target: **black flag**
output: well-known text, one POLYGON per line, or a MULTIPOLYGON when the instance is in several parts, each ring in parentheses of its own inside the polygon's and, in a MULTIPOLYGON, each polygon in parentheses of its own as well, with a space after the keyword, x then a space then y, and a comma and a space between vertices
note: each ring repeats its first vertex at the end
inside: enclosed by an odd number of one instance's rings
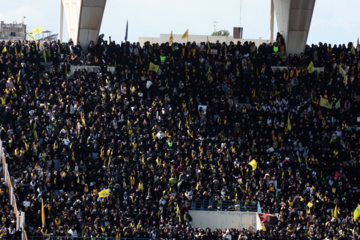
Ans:
POLYGON ((126 28, 125 39, 125 43, 127 41, 128 35, 128 22, 127 20, 126 28))

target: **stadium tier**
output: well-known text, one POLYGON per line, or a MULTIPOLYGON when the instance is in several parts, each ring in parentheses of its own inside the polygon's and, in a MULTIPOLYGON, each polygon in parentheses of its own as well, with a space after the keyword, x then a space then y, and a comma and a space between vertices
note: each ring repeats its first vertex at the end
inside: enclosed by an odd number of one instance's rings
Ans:
MULTIPOLYGON (((101 239, 139 238, 162 239, 359 239, 359 224, 357 219, 360 215, 358 178, 360 160, 359 135, 359 100, 360 68, 359 53, 352 44, 335 46, 324 44, 307 46, 305 52, 299 55, 286 55, 282 38, 279 34, 276 43, 257 46, 250 42, 224 44, 220 43, 156 44, 118 44, 100 39, 97 44, 90 43, 86 50, 73 43, 20 41, 0 42, 0 85, 1 139, 19 210, 25 212, 25 228, 28 239, 59 239, 66 238, 101 239), (230 211, 258 212, 261 217, 261 230, 227 227, 223 229, 197 228, 190 211, 230 211), (282 66, 282 70, 272 70, 272 66, 282 66)), ((6 189, 1 188, 2 237, 16 238, 6 189)))

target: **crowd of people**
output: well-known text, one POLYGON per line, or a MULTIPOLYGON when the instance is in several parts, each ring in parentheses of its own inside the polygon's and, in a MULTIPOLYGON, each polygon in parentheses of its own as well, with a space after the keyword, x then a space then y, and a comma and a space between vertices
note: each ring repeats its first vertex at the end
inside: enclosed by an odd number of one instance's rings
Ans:
MULTIPOLYGON (((1 137, 19 208, 26 213, 26 230, 28 236, 61 236, 103 238, 136 237, 162 239, 360 239, 359 222, 354 220, 353 213, 359 203, 360 189, 357 185, 360 161, 359 106, 360 67, 359 54, 351 44, 343 45, 320 44, 308 46, 301 55, 286 55, 282 39, 279 34, 276 43, 257 46, 252 42, 165 44, 114 43, 100 39, 97 43, 91 42, 86 50, 76 43, 17 41, 0 43, 0 63, 1 137), (259 201, 263 212, 273 215, 263 230, 237 229, 199 229, 194 227, 189 211, 195 199, 220 201, 229 200, 246 204, 259 201), (88 71, 79 67, 84 65, 99 67, 88 71), (308 67, 311 62, 316 66, 316 71, 308 67), (286 66, 282 71, 271 66, 286 66)), ((12 224, 9 204, 3 203, 2 207, 4 234, 8 235, 12 224)), ((7 194, 3 188, 0 197, 5 201, 7 194)))

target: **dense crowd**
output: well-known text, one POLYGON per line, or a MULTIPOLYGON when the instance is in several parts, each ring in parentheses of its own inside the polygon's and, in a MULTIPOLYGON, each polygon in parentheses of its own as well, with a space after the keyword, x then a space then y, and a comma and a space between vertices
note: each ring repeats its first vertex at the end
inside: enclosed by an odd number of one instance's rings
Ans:
MULTIPOLYGON (((0 43, 0 62, 1 138, 15 188, 18 205, 26 214, 26 229, 28 236, 118 237, 141 237, 171 239, 359 239, 359 223, 353 219, 353 213, 359 202, 358 180, 360 157, 358 125, 360 70, 359 54, 351 46, 323 44, 307 46, 303 54, 286 56, 282 38, 279 34, 276 43, 257 46, 250 42, 225 43, 151 44, 126 43, 118 44, 100 39, 95 45, 92 41, 86 49, 75 43, 17 41, 0 43), (192 227, 192 220, 189 210, 194 199, 243 201, 246 205, 259 200, 263 212, 274 215, 263 230, 251 231, 247 229, 198 229, 192 227), (98 70, 76 70, 71 74, 69 68, 81 65, 100 66, 98 70), (310 61, 325 71, 307 71, 310 61), (99 197, 99 191, 110 189, 109 197, 99 197), (287 66, 284 70, 272 70, 270 66, 287 66), (41 211, 44 202, 45 222, 43 226, 41 211), (149 69, 151 63, 159 66, 159 70, 149 69), (254 159, 257 163, 257 167, 248 164, 254 159)), ((2 214, 7 220, 0 225, 10 229, 9 213, 12 209, 3 203, 2 214)), ((1 191, 1 198, 6 199, 6 191, 1 191)))
POLYGON ((12 207, 9 202, 9 195, 8 190, 5 186, 0 186, 0 213, 1 219, 0 228, 0 238, 8 237, 11 238, 19 238, 20 236, 20 231, 16 231, 16 217, 12 210, 13 210, 12 207))

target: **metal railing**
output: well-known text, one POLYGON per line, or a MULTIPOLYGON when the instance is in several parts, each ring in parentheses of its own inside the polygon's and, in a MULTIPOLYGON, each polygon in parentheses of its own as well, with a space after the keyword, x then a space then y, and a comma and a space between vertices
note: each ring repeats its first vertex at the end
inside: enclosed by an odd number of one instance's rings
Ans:
POLYGON ((196 210, 217 211, 245 211, 256 212, 261 213, 261 209, 260 202, 256 201, 242 201, 220 200, 203 200, 193 199, 190 206, 189 210, 196 210))

